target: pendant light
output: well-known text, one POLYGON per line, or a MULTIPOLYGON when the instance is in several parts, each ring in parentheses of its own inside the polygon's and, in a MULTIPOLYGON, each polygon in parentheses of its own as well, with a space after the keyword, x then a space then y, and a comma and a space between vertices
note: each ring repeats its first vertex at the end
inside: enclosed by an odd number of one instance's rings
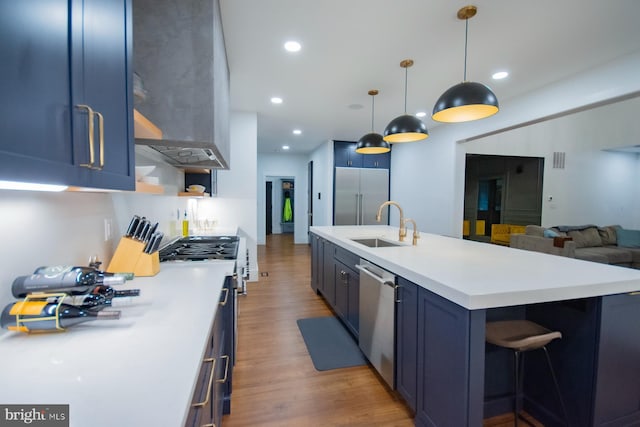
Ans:
POLYGON ((464 71, 463 82, 452 87, 442 94, 434 106, 432 119, 436 121, 452 123, 472 121, 488 117, 498 112, 499 108, 498 101, 495 95, 490 88, 483 84, 475 82, 470 82, 466 81, 467 64, 467 54, 468 20, 477 14, 477 10, 476 6, 469 5, 462 8, 457 12, 458 19, 465 20, 465 38, 464 71))
POLYGON ((378 90, 371 90, 367 92, 371 97, 372 101, 371 132, 363 136, 357 143, 355 152, 363 154, 382 154, 390 151, 390 145, 385 141, 383 139, 382 135, 374 132, 374 97, 379 93, 378 90))
POLYGON ((408 68, 412 66, 414 62, 410 59, 401 61, 400 66, 405 69, 405 93, 404 114, 393 119, 387 126, 384 131, 384 140, 390 143, 394 143, 413 142, 425 139, 429 136, 426 126, 420 119, 415 116, 407 114, 407 80, 408 68))

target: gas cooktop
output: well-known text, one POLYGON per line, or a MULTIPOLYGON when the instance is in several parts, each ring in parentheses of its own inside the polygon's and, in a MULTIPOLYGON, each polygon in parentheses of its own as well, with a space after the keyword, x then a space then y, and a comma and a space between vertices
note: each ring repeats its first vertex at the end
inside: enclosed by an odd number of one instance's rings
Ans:
POLYGON ((233 260, 237 258, 238 240, 238 236, 190 236, 179 239, 160 249, 159 256, 161 262, 168 261, 190 261, 215 260, 233 260))

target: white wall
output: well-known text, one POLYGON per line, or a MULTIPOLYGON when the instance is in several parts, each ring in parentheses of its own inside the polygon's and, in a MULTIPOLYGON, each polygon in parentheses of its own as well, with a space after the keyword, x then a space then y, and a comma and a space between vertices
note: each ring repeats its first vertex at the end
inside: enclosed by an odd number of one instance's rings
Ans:
MULTIPOLYGON (((267 181, 273 181, 273 193, 280 192, 279 181, 282 177, 295 179, 294 218, 294 243, 301 244, 308 244, 308 218, 307 214, 308 190, 307 175, 308 159, 307 155, 285 154, 268 154, 260 153, 257 164, 257 178, 256 182, 258 187, 257 209, 258 215, 258 244, 265 244, 266 238, 266 221, 265 214, 266 204, 265 199, 266 195, 265 186, 267 181)), ((280 217, 280 206, 274 199, 274 223, 280 217)))
MULTIPOLYGON (((402 205, 406 215, 415 219, 420 230, 461 237, 464 199, 464 171, 466 145, 457 142, 481 135, 517 126, 583 106, 640 91, 640 79, 636 78, 640 66, 640 53, 636 53, 560 82, 513 100, 501 100, 501 111, 493 117, 470 123, 441 125, 430 129, 430 137, 425 141, 394 146, 392 154, 391 197, 402 205)), ((392 212, 391 224, 397 224, 397 213, 392 212)), ((619 141, 620 145, 630 145, 635 142, 624 141, 619 141)), ((607 134, 603 138, 616 138, 615 134, 607 134)), ((637 198, 633 205, 636 213, 638 204, 637 198)), ((638 190, 629 188, 630 195, 638 190)), ((570 133, 565 138, 574 138, 570 133)))
POLYGON ((333 170, 333 165, 334 161, 333 154, 333 142, 329 140, 318 147, 311 153, 310 158, 313 163, 313 225, 318 226, 333 225, 332 211, 333 213, 333 181, 334 177, 333 170), (320 199, 317 198, 320 194, 320 199))

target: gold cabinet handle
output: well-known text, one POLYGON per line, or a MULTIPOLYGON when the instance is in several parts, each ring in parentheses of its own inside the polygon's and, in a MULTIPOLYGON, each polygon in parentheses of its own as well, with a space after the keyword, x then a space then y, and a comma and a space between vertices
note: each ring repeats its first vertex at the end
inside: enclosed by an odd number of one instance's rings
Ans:
POLYGON ((215 368, 216 362, 216 358, 205 358, 202 363, 212 362, 209 381, 208 384, 207 393, 204 401, 192 404, 192 407, 202 407, 208 404, 209 400, 210 400, 215 368))
POLYGON ((225 359, 225 366, 224 377, 216 381, 219 383, 224 383, 227 381, 228 375, 228 370, 230 362, 230 357, 227 355, 223 356, 220 357, 224 359, 225 359))
POLYGON ((100 162, 98 167, 93 168, 97 170, 102 170, 104 166, 104 118, 102 114, 98 112, 94 113, 98 116, 99 132, 99 138, 100 162))
POLYGON ((229 293, 229 289, 227 288, 223 288, 222 291, 225 291, 225 296, 223 300, 224 301, 219 302, 220 306, 225 306, 227 302, 229 293))
POLYGON ((200 426, 202 427, 215 427, 217 426, 213 423, 209 424, 206 424, 200 426))
POLYGON ((89 152, 89 163, 81 164, 80 166, 92 169, 94 168, 95 157, 94 146, 94 118, 95 112, 89 105, 80 104, 75 107, 82 109, 85 109, 88 113, 88 130, 89 152))

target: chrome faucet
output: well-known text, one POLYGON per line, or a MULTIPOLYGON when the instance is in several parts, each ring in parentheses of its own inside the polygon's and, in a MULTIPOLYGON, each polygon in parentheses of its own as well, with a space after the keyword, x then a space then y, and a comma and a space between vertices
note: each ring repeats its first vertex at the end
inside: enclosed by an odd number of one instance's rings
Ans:
POLYGON ((397 202, 393 201, 387 201, 382 203, 378 209, 376 216, 376 221, 380 223, 382 215, 382 210, 387 206, 392 205, 397 207, 399 211, 400 216, 399 239, 400 242, 403 242, 405 237, 407 233, 406 226, 404 218, 403 210, 397 202))
POLYGON ((406 224, 407 222, 411 222, 413 226, 412 246, 416 246, 417 245, 417 241, 420 237, 419 231, 417 230, 417 226, 415 220, 409 218, 405 218, 407 219, 404 219, 405 229, 406 231, 406 224))

